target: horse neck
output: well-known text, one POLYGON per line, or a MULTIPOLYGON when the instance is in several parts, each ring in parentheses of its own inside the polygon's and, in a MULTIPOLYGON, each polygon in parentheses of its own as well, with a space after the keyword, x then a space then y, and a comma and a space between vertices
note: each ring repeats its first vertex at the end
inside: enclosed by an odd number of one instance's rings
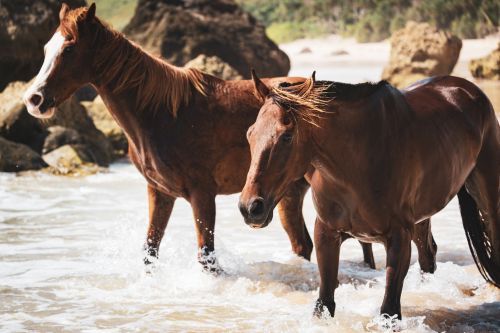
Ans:
MULTIPOLYGON (((158 81, 156 89, 164 89, 172 86, 172 81, 171 73, 175 70, 174 67, 159 61, 128 40, 122 35, 103 26, 97 38, 97 52, 95 56, 96 60, 94 64, 95 76, 91 83, 95 86, 113 117, 131 140, 138 143, 145 127, 152 130, 155 123, 154 119, 157 109, 162 108, 166 111, 170 108, 166 105, 160 105, 151 99, 155 98, 148 87, 146 80, 153 79, 158 81), (155 77, 144 77, 147 75, 155 77)), ((167 112, 162 112, 162 125, 174 117, 167 112)))
POLYGON ((311 150, 314 154, 313 163, 321 166, 330 165, 334 172, 339 173, 335 176, 345 178, 347 174, 356 174, 355 170, 359 168, 360 174, 370 174, 369 170, 374 169, 387 163, 396 150, 404 153, 407 142, 406 137, 409 126, 410 112, 405 102, 396 94, 376 94, 363 100, 344 101, 334 102, 331 115, 321 118, 318 127, 311 130, 311 150))

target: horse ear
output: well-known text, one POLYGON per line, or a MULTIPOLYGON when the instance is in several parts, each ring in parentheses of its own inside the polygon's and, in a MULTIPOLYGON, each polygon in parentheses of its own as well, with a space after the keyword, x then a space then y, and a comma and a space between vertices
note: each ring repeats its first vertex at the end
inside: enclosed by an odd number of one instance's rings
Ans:
POLYGON ((258 77, 255 72, 256 71, 252 69, 251 73, 254 86, 254 93, 257 98, 263 102, 269 94, 270 90, 269 89, 258 77))
POLYGON ((68 11, 69 11, 69 7, 66 3, 62 3, 62 4, 59 14, 59 18, 61 22, 65 17, 68 11))
POLYGON ((95 3, 92 3, 89 7, 86 13, 85 19, 88 21, 94 20, 96 11, 96 7, 95 3))
POLYGON ((313 90, 315 82, 316 82, 315 75, 316 72, 314 70, 310 78, 308 78, 305 82, 304 80, 303 89, 302 88, 301 91, 300 95, 305 96, 307 95, 313 90))

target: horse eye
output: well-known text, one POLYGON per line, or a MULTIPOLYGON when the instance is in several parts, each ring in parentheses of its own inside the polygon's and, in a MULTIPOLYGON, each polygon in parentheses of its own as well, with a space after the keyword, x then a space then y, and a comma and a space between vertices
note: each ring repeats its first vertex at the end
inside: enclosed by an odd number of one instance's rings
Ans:
POLYGON ((72 45, 68 45, 70 46, 66 46, 63 51, 64 54, 68 54, 72 52, 74 48, 74 46, 72 45))
POLYGON ((288 132, 287 132, 282 135, 281 140, 286 143, 291 143, 293 138, 293 137, 292 133, 288 132))

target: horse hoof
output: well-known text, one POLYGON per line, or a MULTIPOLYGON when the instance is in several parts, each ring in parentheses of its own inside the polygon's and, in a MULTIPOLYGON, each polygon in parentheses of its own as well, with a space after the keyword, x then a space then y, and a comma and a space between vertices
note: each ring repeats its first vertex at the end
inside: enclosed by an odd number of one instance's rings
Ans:
POLYGON ((202 265, 203 271, 212 275, 217 276, 224 274, 223 270, 220 266, 215 256, 211 255, 207 255, 209 256, 201 256, 199 259, 199 263, 202 265))
POLYGON ((218 265, 215 267, 211 265, 212 266, 205 266, 203 267, 203 271, 209 274, 217 277, 220 276, 225 275, 225 271, 219 266, 218 265))
POLYGON ((329 317, 334 317, 335 309, 335 303, 334 301, 326 302, 319 299, 316 302, 316 304, 314 309, 313 316, 320 319, 322 318, 329 317), (328 311, 327 313, 325 310, 325 306, 328 311))

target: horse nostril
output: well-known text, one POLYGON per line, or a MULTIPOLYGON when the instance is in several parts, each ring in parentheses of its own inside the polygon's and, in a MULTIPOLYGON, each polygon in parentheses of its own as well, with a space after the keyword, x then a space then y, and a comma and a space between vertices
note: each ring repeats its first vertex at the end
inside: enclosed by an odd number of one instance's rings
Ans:
POLYGON ((52 98, 48 98, 47 101, 47 107, 50 108, 55 106, 55 98, 51 97, 52 98))
POLYGON ((261 198, 255 198, 250 204, 248 210, 250 216, 256 218, 256 217, 260 217, 264 212, 264 200, 261 198))
POLYGON ((43 103, 43 96, 41 94, 37 93, 36 93, 32 95, 29 100, 32 105, 36 107, 43 103))

